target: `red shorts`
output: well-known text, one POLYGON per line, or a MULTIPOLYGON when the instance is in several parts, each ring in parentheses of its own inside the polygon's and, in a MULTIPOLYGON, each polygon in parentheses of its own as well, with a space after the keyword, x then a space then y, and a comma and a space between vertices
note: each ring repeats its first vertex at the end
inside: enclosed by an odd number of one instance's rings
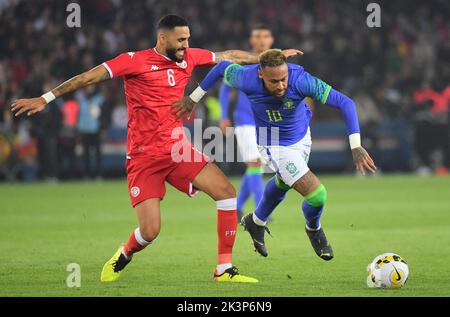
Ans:
POLYGON ((166 191, 165 186, 165 181, 191 197, 199 191, 193 186, 192 182, 198 174, 209 161, 208 157, 201 153, 190 144, 190 154, 192 159, 179 162, 174 161, 170 154, 156 157, 135 157, 126 160, 126 165, 129 193, 133 208, 139 203, 147 199, 154 198, 158 198, 163 199, 166 191))

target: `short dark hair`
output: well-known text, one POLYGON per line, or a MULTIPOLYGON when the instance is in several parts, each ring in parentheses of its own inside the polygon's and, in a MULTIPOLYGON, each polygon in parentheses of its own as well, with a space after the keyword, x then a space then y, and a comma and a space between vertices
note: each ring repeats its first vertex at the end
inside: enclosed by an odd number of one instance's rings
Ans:
POLYGON ((251 31, 260 30, 267 30, 272 33, 272 31, 267 25, 263 24, 255 24, 257 25, 253 25, 253 28, 252 26, 251 31))
POLYGON ((287 60, 280 49, 270 49, 265 51, 259 55, 259 60, 260 66, 262 69, 268 67, 275 67, 280 66, 285 63, 287 62, 287 60))
POLYGON ((159 30, 163 29, 172 30, 176 27, 188 26, 187 22, 184 18, 177 15, 170 14, 163 17, 158 21, 157 28, 159 30))

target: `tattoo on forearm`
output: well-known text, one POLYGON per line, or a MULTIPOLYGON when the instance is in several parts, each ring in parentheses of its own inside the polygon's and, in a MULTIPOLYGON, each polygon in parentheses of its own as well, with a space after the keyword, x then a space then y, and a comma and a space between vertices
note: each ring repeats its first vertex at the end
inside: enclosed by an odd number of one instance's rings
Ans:
POLYGON ((58 86, 52 90, 57 98, 58 97, 67 93, 72 92, 80 88, 96 83, 109 79, 109 73, 105 70, 99 70, 97 67, 87 72, 85 72, 70 79, 58 86))
POLYGON ((54 89, 53 90, 54 93, 57 97, 73 91, 83 86, 81 84, 83 81, 83 75, 81 74, 70 79, 60 85, 54 89))
POLYGON ((258 57, 256 54, 243 51, 235 50, 227 50, 229 51, 220 52, 216 53, 216 62, 218 63, 224 60, 229 60, 235 63, 240 64, 250 64, 257 63, 258 61, 258 57))

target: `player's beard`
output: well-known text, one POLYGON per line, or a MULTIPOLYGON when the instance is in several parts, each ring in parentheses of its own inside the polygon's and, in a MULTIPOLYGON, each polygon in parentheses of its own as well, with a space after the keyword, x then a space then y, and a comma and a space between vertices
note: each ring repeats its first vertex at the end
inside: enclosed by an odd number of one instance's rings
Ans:
POLYGON ((185 51, 185 49, 166 48, 167 57, 170 59, 174 61, 179 63, 183 61, 184 59, 184 54, 182 58, 177 57, 176 53, 179 51, 185 51))
POLYGON ((269 89, 265 83, 264 82, 264 87, 267 92, 271 95, 278 98, 282 98, 286 93, 287 89, 286 89, 282 91, 278 91, 277 89, 271 90, 269 89))
POLYGON ((271 94, 276 97, 279 98, 283 97, 286 93, 286 90, 280 91, 274 90, 271 94))

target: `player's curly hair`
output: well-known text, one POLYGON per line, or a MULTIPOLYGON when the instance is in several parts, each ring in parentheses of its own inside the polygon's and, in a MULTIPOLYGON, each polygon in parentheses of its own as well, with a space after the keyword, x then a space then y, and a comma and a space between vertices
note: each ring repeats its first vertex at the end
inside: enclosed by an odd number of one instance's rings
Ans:
POLYGON ((272 67, 276 67, 286 63, 287 60, 280 49, 270 49, 265 51, 259 55, 259 60, 260 66, 261 68, 272 67))

